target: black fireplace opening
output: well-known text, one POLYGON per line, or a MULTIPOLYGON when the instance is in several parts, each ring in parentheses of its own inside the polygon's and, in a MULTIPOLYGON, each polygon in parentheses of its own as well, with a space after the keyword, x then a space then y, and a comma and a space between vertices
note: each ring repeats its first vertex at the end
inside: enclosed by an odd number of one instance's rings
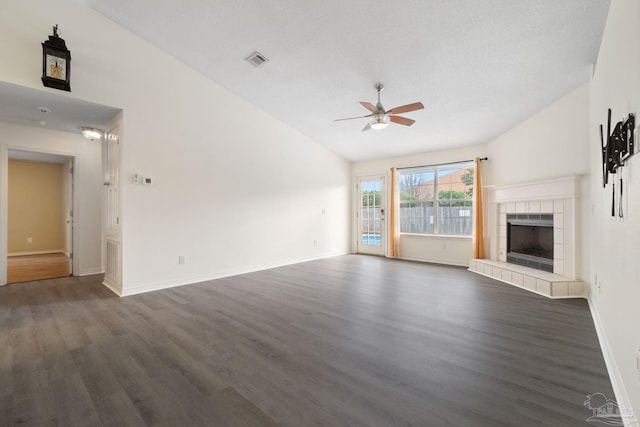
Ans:
POLYGON ((507 262, 513 263, 546 271, 553 272, 554 247, 553 214, 507 214, 507 262))

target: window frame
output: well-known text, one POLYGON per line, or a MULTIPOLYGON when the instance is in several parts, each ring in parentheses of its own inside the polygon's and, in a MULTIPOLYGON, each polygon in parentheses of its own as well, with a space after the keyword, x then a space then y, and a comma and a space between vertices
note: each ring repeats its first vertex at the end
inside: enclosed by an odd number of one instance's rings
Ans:
MULTIPOLYGON (((460 162, 440 164, 425 166, 398 168, 398 178, 401 184, 401 177, 403 173, 411 173, 420 172, 433 174, 433 198, 419 201, 422 204, 433 203, 433 223, 432 227, 433 231, 431 233, 411 232, 404 232, 400 230, 400 235, 427 236, 465 238, 472 238, 474 221, 473 208, 474 205, 473 194, 466 198, 456 199, 440 199, 440 194, 439 171, 445 169, 473 170, 474 179, 471 185, 472 189, 475 184, 475 166, 474 162, 465 161, 460 162), (467 234, 441 234, 439 231, 439 208, 441 202, 456 202, 454 201, 464 202, 468 202, 469 206, 471 222, 471 231, 467 234)), ((398 216, 402 222, 402 201, 400 199, 398 216)))

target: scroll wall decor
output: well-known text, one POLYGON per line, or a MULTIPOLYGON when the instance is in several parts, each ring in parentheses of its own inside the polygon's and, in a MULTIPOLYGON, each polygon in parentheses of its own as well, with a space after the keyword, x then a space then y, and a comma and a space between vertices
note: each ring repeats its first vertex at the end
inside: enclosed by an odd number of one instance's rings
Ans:
POLYGON ((603 132, 603 125, 600 125, 602 159, 603 189, 609 184, 610 175, 618 174, 620 176, 619 183, 619 193, 616 193, 615 182, 613 177, 611 178, 612 184, 612 198, 611 215, 623 218, 624 216, 622 204, 623 192, 623 180, 621 174, 622 168, 630 157, 634 154, 636 150, 634 138, 635 120, 635 116, 631 113, 624 121, 619 121, 611 130, 611 120, 612 110, 608 109, 607 131, 606 144, 603 132), (618 209, 616 213, 616 197, 618 197, 618 209))

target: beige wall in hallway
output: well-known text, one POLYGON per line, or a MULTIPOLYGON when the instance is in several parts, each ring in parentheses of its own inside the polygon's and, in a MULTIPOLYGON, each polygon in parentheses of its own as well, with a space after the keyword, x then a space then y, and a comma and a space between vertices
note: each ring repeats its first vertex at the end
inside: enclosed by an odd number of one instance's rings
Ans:
POLYGON ((63 209, 62 199, 63 187, 63 173, 64 169, 62 164, 36 162, 19 160, 9 160, 8 175, 8 254, 64 250, 63 209), (27 243, 28 238, 32 238, 32 243, 27 243))

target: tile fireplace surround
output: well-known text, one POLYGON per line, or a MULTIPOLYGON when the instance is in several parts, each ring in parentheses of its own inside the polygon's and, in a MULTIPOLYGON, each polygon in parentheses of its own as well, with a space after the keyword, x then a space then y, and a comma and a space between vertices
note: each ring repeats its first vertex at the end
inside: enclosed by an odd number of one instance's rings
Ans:
POLYGON ((577 275, 578 268, 577 226, 576 207, 578 196, 579 176, 568 176, 516 184, 485 187, 485 196, 487 201, 490 248, 490 259, 470 259, 469 270, 551 298, 570 298, 583 297, 583 284, 577 275), (552 273, 506 262, 507 254, 507 214, 528 214, 553 214, 554 240, 554 265, 552 273))

